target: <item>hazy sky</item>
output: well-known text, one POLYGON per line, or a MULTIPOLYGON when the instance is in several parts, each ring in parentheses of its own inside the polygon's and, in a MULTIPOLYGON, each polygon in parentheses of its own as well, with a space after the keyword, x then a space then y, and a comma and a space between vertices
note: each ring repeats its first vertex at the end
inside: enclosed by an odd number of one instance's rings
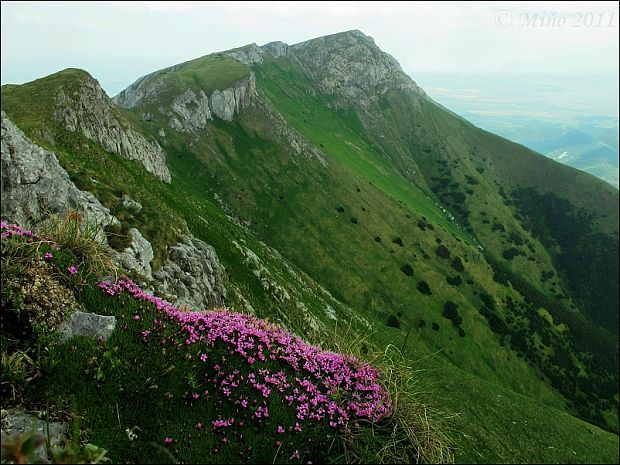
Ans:
POLYGON ((312 38, 351 29, 358 29, 374 38, 378 46, 395 57, 415 81, 417 73, 519 73, 576 75, 589 74, 618 75, 618 2, 535 2, 453 2, 420 3, 352 2, 11 2, 1 3, 1 83, 23 83, 68 67, 84 68, 98 79, 109 94, 114 95, 139 77, 155 70, 207 54, 255 42, 260 45, 277 39, 292 44, 312 38))

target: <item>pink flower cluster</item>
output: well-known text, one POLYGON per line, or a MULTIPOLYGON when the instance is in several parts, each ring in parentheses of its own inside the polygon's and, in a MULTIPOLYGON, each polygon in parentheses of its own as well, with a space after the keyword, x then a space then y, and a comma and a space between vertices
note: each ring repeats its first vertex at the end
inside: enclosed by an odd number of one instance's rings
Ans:
POLYGON ((212 422, 213 428, 215 431, 226 428, 233 425, 235 421, 234 417, 226 420, 215 420, 212 422))
MULTIPOLYGON (((108 295, 113 296, 126 292, 135 298, 150 302, 169 319, 179 324, 179 331, 186 347, 199 343, 212 347, 219 343, 227 348, 228 355, 238 355, 251 366, 258 361, 279 360, 290 366, 294 375, 287 375, 284 371, 272 372, 266 368, 243 377, 237 369, 226 374, 218 364, 212 366, 212 375, 205 374, 226 397, 232 400, 234 392, 242 386, 249 386, 260 393, 266 400, 276 391, 283 394, 288 406, 294 409, 300 421, 309 419, 319 421, 326 419, 333 428, 341 426, 354 419, 367 418, 376 422, 392 414, 391 401, 387 392, 378 382, 379 372, 368 364, 353 357, 326 351, 311 345, 280 328, 265 321, 249 316, 225 310, 216 310, 208 312, 188 312, 182 311, 162 299, 145 292, 129 279, 123 276, 114 284, 104 281, 99 283, 99 287, 108 295)), ((265 402, 252 411, 257 420, 270 416, 265 402)), ((239 395, 238 401, 245 409, 248 405, 247 400, 239 395)))
MULTIPOLYGON (((1 234, 1 239, 6 239, 13 236, 24 237, 30 242, 34 240, 48 243, 52 249, 58 249, 58 245, 54 243, 50 237, 46 237, 42 238, 36 233, 29 229, 26 229, 16 224, 10 224, 6 222, 2 221, 0 224, 1 234)), ((51 253, 50 256, 51 259, 51 253)))

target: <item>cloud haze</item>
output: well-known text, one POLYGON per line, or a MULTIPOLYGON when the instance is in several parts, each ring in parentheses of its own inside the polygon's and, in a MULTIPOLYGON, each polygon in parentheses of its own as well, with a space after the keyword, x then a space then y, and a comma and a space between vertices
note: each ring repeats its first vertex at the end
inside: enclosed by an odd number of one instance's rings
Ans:
POLYGON ((23 83, 68 67, 83 67, 96 77, 110 94, 114 94, 142 75, 160 68, 211 53, 255 42, 260 45, 278 39, 290 44, 349 29, 359 29, 374 38, 378 46, 395 57, 413 78, 420 72, 464 73, 608 74, 618 75, 618 7, 616 2, 561 3, 495 2, 491 3, 323 2, 42 2, 2 2, 2 83, 23 83), (564 18, 565 25, 558 26, 558 18, 564 18))

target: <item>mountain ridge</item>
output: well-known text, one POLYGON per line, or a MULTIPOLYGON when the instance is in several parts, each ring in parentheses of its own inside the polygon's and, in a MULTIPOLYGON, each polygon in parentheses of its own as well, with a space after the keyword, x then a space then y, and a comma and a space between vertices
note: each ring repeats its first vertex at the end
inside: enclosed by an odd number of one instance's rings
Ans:
MULTIPOLYGON (((251 254, 222 237, 214 225, 195 217, 202 205, 220 209, 329 291, 334 297, 377 327, 377 341, 397 344, 409 358, 440 350, 445 361, 486 380, 611 428, 615 419, 601 419, 615 405, 605 386, 618 384, 613 369, 582 354, 595 350, 577 336, 579 328, 594 324, 613 329, 613 320, 591 323, 587 318, 608 318, 613 298, 598 317, 575 299, 584 292, 574 281, 577 271, 566 265, 571 233, 583 249, 572 258, 583 261, 606 248, 608 241, 588 243, 598 237, 617 237, 617 196, 587 176, 568 170, 454 117, 399 77, 391 61, 380 61, 360 78, 355 70, 365 61, 335 57, 319 45, 327 39, 292 45, 277 43, 250 67, 222 51, 139 78, 120 99, 119 115, 164 151, 174 188, 197 204, 183 207, 167 193, 167 208, 193 212, 191 217, 179 214, 196 236, 214 244, 219 256, 233 253, 241 262, 227 270, 235 287, 244 287, 242 264, 254 261, 251 254), (233 112, 199 119, 212 110, 212 95, 230 90, 233 112), (235 84, 253 75, 254 89, 243 105, 235 107, 235 84), (544 201, 556 207, 555 224, 547 224, 536 206, 544 201), (131 93, 161 78, 163 83, 143 98, 131 100, 131 93), (329 69, 333 63, 350 63, 352 68, 329 69), (180 109, 195 112, 183 121, 180 109), (315 48, 300 58, 296 55, 305 48, 315 48), (395 81, 385 84, 394 71, 395 81)), ((119 182, 101 172, 97 159, 105 153, 95 148, 92 156, 77 153, 80 141, 66 141, 67 128, 47 129, 53 115, 41 116, 41 122, 29 120, 25 96, 29 91, 40 95, 47 82, 3 89, 3 109, 46 147, 57 146, 71 176, 82 186, 95 190, 106 206, 137 227, 143 219, 120 208, 119 182), (83 172, 105 180, 110 187, 89 182, 83 172)), ((365 44, 360 56, 376 53, 374 42, 358 31, 336 35, 335 50, 350 42, 365 44)), ((152 228, 145 233, 161 262, 176 239, 152 228)), ((605 299, 613 295, 613 269, 604 280, 593 267, 588 278, 601 280, 605 299)), ((242 291, 232 302, 246 300, 255 308, 252 295, 242 291)), ((149 206, 148 195, 138 191, 130 196, 149 206)), ((614 358, 612 336, 607 357, 614 358)), ((592 263, 613 263, 613 252, 610 259, 592 263)), ((55 94, 56 83, 46 89, 55 94)))

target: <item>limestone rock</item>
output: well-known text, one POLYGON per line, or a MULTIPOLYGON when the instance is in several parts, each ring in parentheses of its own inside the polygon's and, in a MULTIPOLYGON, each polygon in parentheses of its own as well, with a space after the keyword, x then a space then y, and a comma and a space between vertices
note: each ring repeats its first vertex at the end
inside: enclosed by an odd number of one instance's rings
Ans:
POLYGON ((287 54, 289 47, 286 43, 279 41, 275 41, 264 45, 260 48, 266 51, 274 58, 278 58, 287 54))
POLYGON ((122 199, 122 203, 124 207, 137 211, 141 211, 143 207, 142 204, 132 199, 126 194, 124 194, 122 199))
MULTIPOLYGON (((172 99, 168 107, 161 105, 158 110, 161 115, 167 120, 170 127, 179 132, 192 132, 205 129, 209 120, 215 117, 231 122, 233 117, 251 104, 256 93, 255 73, 249 72, 246 76, 242 77, 227 88, 214 90, 209 96, 204 90, 196 87, 188 88, 172 99)), ((187 64, 183 63, 146 76, 140 79, 116 96, 113 100, 117 105, 127 108, 135 108, 148 102, 152 103, 162 89, 166 79, 162 74, 173 72, 187 64)), ((259 47, 254 44, 246 47, 228 52, 226 54, 246 64, 259 62, 265 52, 259 47)), ((157 133, 164 138, 166 134, 163 128, 157 133)), ((155 116, 150 115, 154 121, 155 116)))
POLYGON ((256 92, 255 76, 252 72, 249 75, 237 81, 233 87, 223 90, 215 90, 210 97, 210 103, 213 114, 221 119, 228 121, 232 121, 233 116, 249 105, 252 98, 256 92))
POLYGON ((220 263, 214 249, 209 245, 198 239, 187 235, 183 235, 180 242, 173 246, 169 247, 167 259, 159 271, 155 272, 153 276, 157 282, 157 286, 160 291, 178 297, 173 303, 179 307, 186 306, 195 310, 224 306, 227 291, 224 286, 224 268, 220 263))
POLYGON ((100 338, 106 340, 110 337, 114 330, 116 325, 116 320, 114 316, 105 316, 77 311, 72 313, 68 320, 64 322, 59 329, 60 335, 60 340, 63 342, 73 337, 83 336, 87 337, 100 338))
MULTIPOLYGON (((58 422, 47 422, 38 418, 19 409, 12 409, 2 418, 1 439, 3 445, 10 435, 21 435, 29 432, 33 430, 47 438, 49 430, 50 447, 61 446, 66 440, 67 424, 58 422)), ((33 453, 34 463, 50 463, 46 450, 46 445, 43 444, 33 453)))
POLYGON ((289 47, 302 64, 312 79, 317 82, 322 91, 331 94, 337 94, 351 101, 355 101, 359 104, 370 95, 376 96, 390 89, 409 89, 421 96, 426 95, 410 77, 405 74, 397 61, 390 55, 380 50, 375 44, 373 39, 357 30, 353 30, 306 41, 289 47))
POLYGON ((116 263, 128 271, 135 271, 140 275, 147 279, 152 279, 152 270, 150 264, 154 256, 153 250, 149 241, 143 237, 138 229, 132 228, 128 231, 132 240, 130 244, 123 252, 112 251, 113 258, 116 263))
POLYGON ((192 89, 188 89, 183 93, 175 98, 171 106, 173 111, 177 116, 173 117, 178 121, 170 124, 176 129, 184 132, 206 128, 208 120, 212 119, 211 111, 209 105, 209 99, 202 90, 198 90, 196 94, 192 89))
POLYGON ((2 197, 1 208, 1 215, 4 220, 24 225, 41 221, 47 218, 49 214, 57 214, 72 210, 81 212, 85 220, 101 226, 109 224, 118 224, 118 220, 99 202, 93 194, 78 189, 70 179, 68 173, 61 167, 55 154, 36 145, 2 112, 1 117, 1 193, 2 197))
POLYGON ((254 43, 237 49, 230 50, 224 53, 227 55, 248 66, 258 63, 262 62, 263 58, 264 52, 261 47, 258 46, 254 43))
POLYGON ((159 75, 175 71, 186 63, 181 63, 168 68, 162 69, 144 76, 138 79, 127 88, 112 98, 112 102, 118 106, 131 109, 136 107, 145 100, 158 93, 163 85, 163 81, 155 78, 159 75))
POLYGON ((54 112, 54 118, 68 130, 74 132, 80 132, 89 139, 101 145, 104 149, 140 163, 152 174, 161 180, 169 183, 171 179, 170 173, 165 163, 165 155, 161 148, 155 143, 148 142, 145 138, 131 128, 128 122, 121 117, 113 106, 111 101, 95 79, 86 74, 77 78, 79 82, 76 89, 66 89, 61 87, 57 96, 54 112))

